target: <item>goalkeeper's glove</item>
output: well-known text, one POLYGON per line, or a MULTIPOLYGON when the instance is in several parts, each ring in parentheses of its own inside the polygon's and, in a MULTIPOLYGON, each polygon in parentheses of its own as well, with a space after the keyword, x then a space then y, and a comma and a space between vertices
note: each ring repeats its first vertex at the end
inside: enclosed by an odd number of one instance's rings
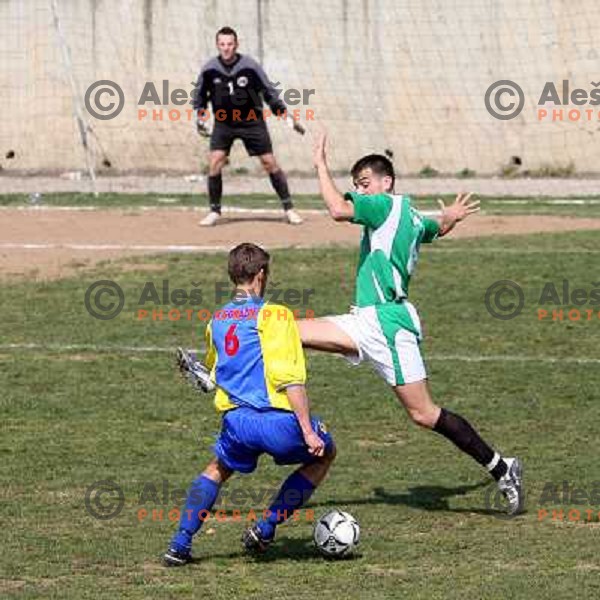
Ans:
POLYGON ((206 121, 199 117, 198 115, 196 122, 196 127, 198 134, 202 136, 203 137, 210 137, 210 133, 206 121))
POLYGON ((301 135, 305 135, 305 129, 299 122, 288 116, 286 119, 286 121, 288 124, 293 130, 301 135))

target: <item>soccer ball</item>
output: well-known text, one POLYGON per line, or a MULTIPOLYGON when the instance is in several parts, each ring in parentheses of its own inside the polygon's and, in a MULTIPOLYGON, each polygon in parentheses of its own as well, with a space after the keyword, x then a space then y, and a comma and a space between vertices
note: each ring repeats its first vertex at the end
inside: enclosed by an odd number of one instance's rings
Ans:
POLYGON ((335 509, 323 515, 317 520, 314 530, 314 541, 317 548, 322 554, 328 557, 338 558, 344 556, 349 556, 359 543, 360 531, 358 523, 354 517, 350 514, 341 510, 335 509))

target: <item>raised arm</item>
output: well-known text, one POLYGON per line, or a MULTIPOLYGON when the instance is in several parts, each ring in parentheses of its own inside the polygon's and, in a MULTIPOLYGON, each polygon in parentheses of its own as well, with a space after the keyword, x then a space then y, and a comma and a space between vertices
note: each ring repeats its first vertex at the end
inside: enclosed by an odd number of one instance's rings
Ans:
POLYGON ((354 208, 353 203, 345 199, 341 192, 336 187, 328 168, 326 156, 326 133, 319 133, 314 144, 313 155, 314 165, 317 171, 321 194, 327 206, 330 216, 337 221, 350 221, 354 216, 354 208))

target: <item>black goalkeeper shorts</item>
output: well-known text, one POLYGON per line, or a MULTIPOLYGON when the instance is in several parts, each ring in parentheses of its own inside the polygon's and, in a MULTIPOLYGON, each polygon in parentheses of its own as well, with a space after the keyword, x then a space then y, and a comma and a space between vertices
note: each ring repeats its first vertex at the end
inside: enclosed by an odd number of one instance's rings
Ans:
POLYGON ((272 153, 272 145, 270 136, 266 124, 262 120, 255 123, 238 125, 231 125, 221 122, 216 122, 210 138, 210 151, 218 150, 225 151, 228 156, 235 139, 241 139, 249 156, 259 156, 265 154, 272 153))

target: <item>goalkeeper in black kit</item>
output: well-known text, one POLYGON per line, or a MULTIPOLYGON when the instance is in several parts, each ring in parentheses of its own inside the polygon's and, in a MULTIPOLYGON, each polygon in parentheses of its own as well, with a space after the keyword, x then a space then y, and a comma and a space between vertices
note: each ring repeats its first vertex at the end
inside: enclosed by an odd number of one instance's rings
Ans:
POLYGON ((219 54, 204 65, 197 81, 193 104, 197 117, 197 129, 200 134, 210 138, 208 189, 210 212, 198 223, 203 226, 214 226, 221 218, 222 172, 234 141, 238 138, 242 141, 249 156, 257 156, 269 177, 273 187, 281 201, 287 221, 294 225, 302 224, 302 219, 293 207, 286 176, 279 166, 273 153, 271 140, 265 120, 268 114, 284 117, 297 133, 304 134, 304 128, 286 113, 286 107, 260 65, 253 58, 237 53, 238 41, 236 32, 231 27, 223 27, 216 33, 216 44, 219 54), (211 134, 208 130, 207 123, 209 101, 214 115, 214 127, 211 134), (263 97, 272 112, 263 111, 263 97))

